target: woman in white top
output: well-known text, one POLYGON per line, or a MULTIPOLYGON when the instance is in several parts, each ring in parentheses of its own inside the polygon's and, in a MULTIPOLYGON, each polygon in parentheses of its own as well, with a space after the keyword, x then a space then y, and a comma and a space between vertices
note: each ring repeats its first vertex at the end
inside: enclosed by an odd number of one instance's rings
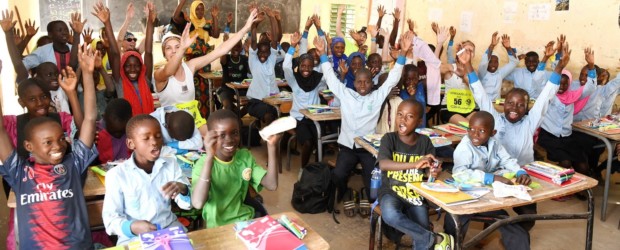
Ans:
MULTIPOLYGON (((163 53, 168 63, 163 67, 155 71, 154 75, 155 83, 155 89, 159 94, 159 98, 162 106, 176 105, 193 101, 195 98, 195 90, 193 82, 193 76, 196 71, 229 52, 232 48, 249 30, 257 15, 257 11, 253 10, 244 27, 240 30, 228 40, 223 43, 210 53, 206 55, 183 62, 184 52, 195 40, 197 36, 189 37, 189 31, 190 23, 187 24, 181 36, 171 34, 167 34, 164 38, 162 44, 163 53)), ((206 126, 200 126, 199 129, 203 135, 206 133, 206 126)))

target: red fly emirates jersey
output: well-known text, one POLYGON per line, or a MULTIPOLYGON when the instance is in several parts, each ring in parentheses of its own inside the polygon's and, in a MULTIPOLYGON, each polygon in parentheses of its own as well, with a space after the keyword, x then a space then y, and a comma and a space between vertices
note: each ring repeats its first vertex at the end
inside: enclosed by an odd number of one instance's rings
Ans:
POLYGON ((16 195, 18 227, 19 233, 19 249, 89 249, 93 248, 89 224, 80 175, 84 172, 97 155, 96 147, 88 148, 79 140, 74 140, 71 154, 65 155, 62 163, 57 165, 40 165, 18 157, 16 151, 12 153, 0 168, 0 173, 11 186, 16 195))

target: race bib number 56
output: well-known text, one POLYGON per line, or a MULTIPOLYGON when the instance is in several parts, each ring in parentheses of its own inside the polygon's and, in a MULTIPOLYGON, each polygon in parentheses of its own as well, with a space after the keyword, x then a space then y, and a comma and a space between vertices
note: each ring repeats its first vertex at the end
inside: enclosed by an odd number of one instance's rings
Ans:
POLYGON ((475 107, 475 103, 474 98, 472 92, 468 89, 450 89, 447 93, 447 98, 446 103, 448 111, 458 113, 464 114, 471 113, 475 107))

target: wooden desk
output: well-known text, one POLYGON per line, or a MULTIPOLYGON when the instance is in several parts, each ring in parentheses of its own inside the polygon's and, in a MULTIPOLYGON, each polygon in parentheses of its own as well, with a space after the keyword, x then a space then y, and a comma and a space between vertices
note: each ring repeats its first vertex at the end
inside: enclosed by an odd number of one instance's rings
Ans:
MULTIPOLYGON (((240 108, 241 106, 241 95, 239 94, 239 90, 241 89, 245 89, 245 90, 249 89, 250 83, 244 82, 240 83, 226 83, 225 85, 230 88, 235 92, 237 107, 240 108)), ((285 81, 281 81, 277 83, 278 88, 287 87, 288 87, 288 85, 285 81)))
POLYGON ((323 136, 321 130, 319 122, 322 121, 332 121, 341 119, 341 112, 340 108, 334 108, 333 112, 327 113, 322 113, 314 114, 310 112, 306 109, 301 109, 300 112, 302 114, 313 121, 316 127, 317 131, 317 147, 318 161, 321 162, 323 154, 322 149, 324 143, 337 142, 338 133, 335 133, 328 135, 323 136))
MULTIPOLYGON (((105 187, 98 178, 95 173, 90 170, 90 167, 87 171, 87 176, 84 184, 83 191, 85 197, 92 197, 96 196, 105 195, 105 187)), ((16 208, 16 199, 15 195, 13 191, 11 191, 8 198, 7 202, 7 206, 11 208, 16 208)))
MULTIPOLYGON (((292 98, 282 98, 275 96, 273 97, 271 97, 263 98, 263 102, 264 102, 276 108, 278 117, 281 117, 281 112, 282 112, 280 107, 283 105, 285 105, 283 106, 290 105, 287 107, 291 107, 292 103, 292 98)), ((287 110, 290 111, 290 108, 287 110)), ((284 111, 285 113, 288 111, 284 111)))
POLYGON ((573 130, 587 134, 597 138, 601 140, 605 143, 607 151, 607 163, 606 170, 604 191, 602 207, 601 214, 601 220, 604 221, 606 220, 606 213, 608 202, 611 174, 611 167, 614 154, 615 150, 614 150, 616 142, 620 141, 620 134, 607 134, 591 128, 587 126, 588 122, 595 120, 594 119, 587 120, 574 123, 572 125, 573 130))
POLYGON ((209 112, 214 112, 213 94, 215 90, 214 89, 214 83, 213 85, 214 80, 220 80, 223 78, 222 73, 222 72, 217 73, 213 72, 203 72, 199 73, 199 75, 204 78, 208 80, 208 86, 209 106, 209 112))
MULTIPOLYGON (((236 238, 235 232, 233 228, 234 224, 227 225, 214 228, 206 229, 195 231, 188 233, 188 237, 193 241, 193 248, 197 250, 202 249, 246 249, 246 247, 242 241, 236 238)), ((302 241, 308 249, 329 249, 329 244, 315 231, 295 213, 291 212, 288 212, 271 215, 274 219, 278 219, 281 215, 285 215, 290 219, 307 229, 308 232, 302 241)))
MULTIPOLYGON (((455 249, 466 249, 473 246, 479 241, 487 236, 501 226, 515 222, 542 220, 581 219, 587 219, 586 238, 586 249, 591 249, 594 212, 594 202, 591 189, 597 185, 597 181, 586 176, 576 173, 575 175, 585 179, 584 180, 566 187, 560 187, 542 180, 532 177, 532 180, 541 184, 541 188, 535 189, 529 192, 532 199, 531 201, 521 200, 513 197, 501 198, 496 198, 491 192, 479 198, 479 201, 465 204, 449 206, 444 205, 431 195, 425 189, 413 186, 415 191, 429 201, 434 203, 451 214, 456 224, 457 235, 455 235, 455 249), (477 235, 467 242, 463 242, 465 234, 460 230, 462 225, 460 224, 459 215, 467 215, 521 206, 539 202, 553 198, 560 197, 579 192, 587 189, 588 197, 588 213, 562 214, 527 214, 498 219, 477 235)), ((439 179, 446 179, 451 175, 443 171, 439 179)))

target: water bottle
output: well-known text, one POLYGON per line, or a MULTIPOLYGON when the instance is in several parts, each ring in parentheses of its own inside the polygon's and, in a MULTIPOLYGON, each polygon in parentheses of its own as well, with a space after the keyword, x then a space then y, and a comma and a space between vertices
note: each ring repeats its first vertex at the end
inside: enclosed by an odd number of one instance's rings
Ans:
POLYGON ((381 170, 377 168, 376 168, 372 171, 372 175, 370 183, 370 195, 369 199, 372 203, 373 202, 377 199, 378 191, 381 185, 381 170))

